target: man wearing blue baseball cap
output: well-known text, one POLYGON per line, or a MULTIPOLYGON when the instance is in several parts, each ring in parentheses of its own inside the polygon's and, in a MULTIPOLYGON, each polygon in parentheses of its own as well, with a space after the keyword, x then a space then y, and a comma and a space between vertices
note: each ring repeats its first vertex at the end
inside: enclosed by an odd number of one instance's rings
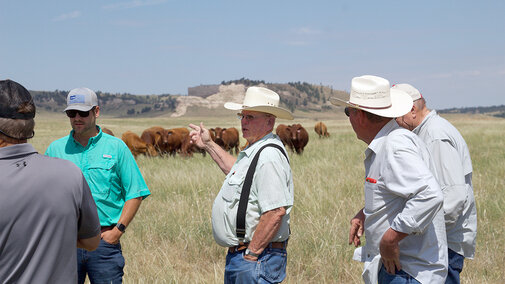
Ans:
POLYGON ((53 142, 46 151, 46 155, 66 159, 72 161, 82 170, 91 189, 92 194, 97 206, 101 227, 101 240, 99 248, 95 251, 89 252, 79 249, 77 258, 79 276, 78 283, 84 283, 87 274, 92 283, 121 283, 125 264, 120 243, 120 239, 139 208, 142 200, 147 197, 150 193, 133 156, 128 148, 122 140, 104 133, 96 123, 100 110, 95 92, 87 88, 78 88, 70 91, 67 98, 66 114, 69 118, 72 129, 69 135, 53 142))

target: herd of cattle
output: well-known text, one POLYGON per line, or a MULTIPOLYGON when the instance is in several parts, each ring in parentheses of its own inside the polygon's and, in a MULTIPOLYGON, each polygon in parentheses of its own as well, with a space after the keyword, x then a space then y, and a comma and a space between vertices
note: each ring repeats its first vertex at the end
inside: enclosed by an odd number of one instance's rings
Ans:
MULTIPOLYGON (((189 131, 186 127, 166 129, 160 126, 153 126, 143 131, 140 136, 129 130, 122 134, 122 139, 136 158, 139 155, 144 155, 152 157, 161 156, 175 156, 177 153, 184 157, 190 157, 195 153, 200 153, 205 156, 205 151, 190 142, 189 131)), ((287 148, 296 153, 301 154, 308 143, 309 137, 307 130, 300 124, 289 125, 281 124, 276 127, 276 133, 287 148)), ((240 150, 244 149, 247 145, 240 147, 239 131, 235 127, 225 128, 216 127, 210 129, 211 139, 225 150, 233 154, 237 155, 240 150)), ((315 132, 321 137, 330 137, 326 125, 322 122, 317 122, 314 128, 315 132)), ((106 128, 102 128, 103 132, 113 135, 112 131, 106 128)))

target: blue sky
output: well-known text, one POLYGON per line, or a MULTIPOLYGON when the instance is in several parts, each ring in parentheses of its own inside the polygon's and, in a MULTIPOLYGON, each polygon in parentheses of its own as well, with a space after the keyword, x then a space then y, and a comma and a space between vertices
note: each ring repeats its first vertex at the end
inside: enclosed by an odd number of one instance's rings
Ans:
POLYGON ((188 87, 204 84, 214 84, 243 77, 277 83, 300 81, 331 86, 336 89, 349 90, 352 77, 368 74, 384 77, 393 83, 410 83, 419 89, 432 108, 483 106, 505 104, 505 1, 387 1, 275 1, 172 1, 168 0, 82 1, 10 1, 0 0, 0 25, 2 32, 0 43, 0 79, 11 78, 31 90, 67 90, 83 86, 99 91, 141 94, 186 94, 188 87))

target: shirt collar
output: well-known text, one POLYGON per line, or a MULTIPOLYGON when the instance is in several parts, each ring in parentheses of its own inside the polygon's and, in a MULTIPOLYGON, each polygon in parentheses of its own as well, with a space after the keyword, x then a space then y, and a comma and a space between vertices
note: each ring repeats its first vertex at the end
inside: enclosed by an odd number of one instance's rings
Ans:
POLYGON ((0 159, 7 159, 11 158, 27 156, 29 155, 38 153, 33 147, 31 144, 27 143, 21 143, 23 144, 18 144, 0 148, 0 159))
POLYGON ((377 152, 381 147, 383 143, 386 136, 392 131, 400 127, 395 120, 396 119, 391 119, 377 134, 369 145, 365 152, 366 156, 367 156, 372 152, 377 153, 377 152))
POLYGON ((435 110, 431 110, 433 111, 430 111, 419 125, 415 128, 413 130, 414 133, 419 134, 421 128, 422 130, 423 126, 423 125, 427 123, 427 121, 436 115, 437 115, 436 111, 435 110))
POLYGON ((248 157, 260 147, 261 147, 261 145, 265 143, 266 140, 274 137, 272 132, 270 132, 257 141, 251 145, 250 145, 245 149, 242 152, 248 157))
MULTIPOLYGON (((93 145, 97 143, 100 139, 102 136, 102 130, 100 126, 96 125, 97 131, 98 129, 98 133, 96 136, 89 138, 88 143, 86 147, 90 146, 88 145, 93 145)), ((73 135, 74 134, 74 130, 71 130, 70 134, 70 138, 74 141, 75 144, 82 146, 79 142, 76 141, 73 135)))

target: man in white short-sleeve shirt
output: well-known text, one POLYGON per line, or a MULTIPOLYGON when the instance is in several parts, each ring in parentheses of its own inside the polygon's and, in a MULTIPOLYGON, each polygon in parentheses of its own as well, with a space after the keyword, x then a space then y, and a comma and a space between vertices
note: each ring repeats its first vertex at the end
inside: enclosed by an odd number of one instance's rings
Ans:
POLYGON ((429 150, 436 169, 437 178, 444 195, 444 210, 447 235, 449 262, 449 268, 446 283, 460 283, 460 276, 465 258, 473 259, 475 251, 477 230, 477 216, 472 181, 472 164, 469 151, 466 142, 457 129, 445 119, 439 116, 435 110, 429 110, 426 105, 426 101, 418 90, 409 84, 397 84, 392 87, 407 92, 413 100, 413 106, 410 112, 396 119, 399 125, 414 132, 425 142, 429 150))
POLYGON ((271 283, 279 283, 285 278, 286 262, 287 257, 286 248, 290 232, 289 227, 290 213, 294 200, 292 175, 285 149, 280 139, 272 133, 276 118, 293 119, 290 112, 279 107, 279 97, 277 93, 263 87, 248 87, 243 104, 226 103, 225 108, 238 111, 244 137, 250 144, 235 158, 211 140, 208 130, 203 126, 189 125, 193 130, 190 134, 193 143, 207 151, 226 175, 225 181, 214 202, 212 212, 212 224, 214 239, 220 245, 228 248, 225 270, 225 283, 257 283, 264 281, 271 283), (246 182, 246 175, 254 158, 260 149, 267 144, 275 144, 265 148, 260 153, 252 180, 245 215, 245 230, 241 231, 237 224, 238 214, 242 191, 246 182))

